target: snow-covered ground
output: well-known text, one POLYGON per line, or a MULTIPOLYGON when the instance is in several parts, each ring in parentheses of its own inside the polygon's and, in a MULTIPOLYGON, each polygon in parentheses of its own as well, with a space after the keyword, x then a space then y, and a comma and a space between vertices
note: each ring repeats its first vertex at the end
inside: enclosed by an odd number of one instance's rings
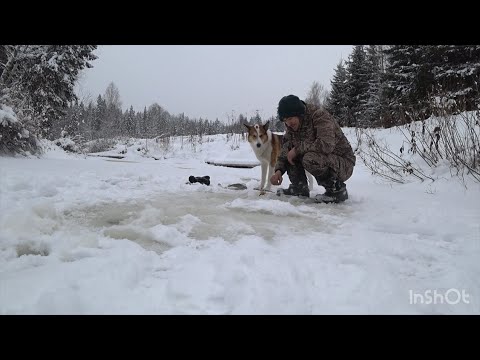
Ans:
MULTIPOLYGON (((118 147, 112 154, 127 149, 124 160, 70 155, 53 146, 42 158, 0 158, 0 314, 476 314, 480 313, 480 188, 478 183, 467 182, 468 190, 458 181, 444 177, 434 182, 413 181, 403 185, 387 184, 372 176, 359 159, 353 175, 347 183, 350 198, 343 204, 304 204, 300 199, 282 200, 272 193, 261 196, 253 188, 259 185, 260 168, 231 168, 209 165, 204 161, 229 161, 233 163, 257 163, 246 141, 219 136, 204 137, 202 144, 177 140, 169 144, 148 143, 150 151, 157 159, 143 156, 138 149, 145 145, 145 140, 118 147), (187 184, 189 175, 211 177, 211 185, 187 184), (231 190, 224 187, 233 183, 245 183, 248 190, 231 190)), ((317 185, 311 195, 325 191, 317 185)), ((401 136, 390 131, 394 143, 401 136)), ((348 129, 348 137, 354 142, 353 130, 348 129)), ((284 188, 290 183, 285 175, 284 188)))

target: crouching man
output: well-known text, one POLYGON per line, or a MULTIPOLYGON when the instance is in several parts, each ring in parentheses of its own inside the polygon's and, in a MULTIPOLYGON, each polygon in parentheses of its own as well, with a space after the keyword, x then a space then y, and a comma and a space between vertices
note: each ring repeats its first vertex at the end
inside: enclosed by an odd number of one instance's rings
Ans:
POLYGON ((311 173, 315 178, 318 184, 325 188, 325 193, 317 195, 315 199, 321 202, 342 202, 349 198, 345 182, 351 177, 356 160, 351 146, 334 117, 325 110, 306 103, 294 95, 287 95, 280 100, 278 106, 278 118, 285 123, 286 127, 281 153, 275 165, 275 172, 270 180, 273 185, 280 185, 283 180, 282 176, 286 171, 292 184, 286 189, 278 189, 277 194, 309 197, 309 190, 305 170, 311 173))

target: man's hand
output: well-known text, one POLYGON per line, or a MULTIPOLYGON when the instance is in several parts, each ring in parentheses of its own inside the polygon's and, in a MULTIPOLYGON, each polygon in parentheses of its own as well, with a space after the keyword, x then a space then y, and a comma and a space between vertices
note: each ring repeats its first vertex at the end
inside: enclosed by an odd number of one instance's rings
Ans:
POLYGON ((282 175, 280 170, 277 170, 274 175, 270 178, 270 181, 272 185, 280 185, 282 183, 283 179, 282 175))
POLYGON ((293 161, 297 155, 296 152, 295 147, 294 147, 288 152, 287 157, 288 162, 292 165, 294 165, 294 163, 293 161))

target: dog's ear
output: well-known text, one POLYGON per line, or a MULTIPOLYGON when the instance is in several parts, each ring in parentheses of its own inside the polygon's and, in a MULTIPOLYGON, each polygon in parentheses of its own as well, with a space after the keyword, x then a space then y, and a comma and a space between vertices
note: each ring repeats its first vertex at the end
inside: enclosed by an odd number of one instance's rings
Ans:
POLYGON ((249 131, 251 127, 251 126, 245 123, 243 124, 249 131))
POLYGON ((268 130, 270 120, 269 122, 268 120, 264 126, 264 129, 267 130, 268 130))

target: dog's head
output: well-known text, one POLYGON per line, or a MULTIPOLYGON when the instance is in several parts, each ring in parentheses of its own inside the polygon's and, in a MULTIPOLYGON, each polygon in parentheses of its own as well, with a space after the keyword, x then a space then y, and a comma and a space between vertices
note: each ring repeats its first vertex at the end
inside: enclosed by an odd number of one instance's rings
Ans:
POLYGON ((268 142, 268 135, 267 130, 268 132, 269 121, 267 121, 267 123, 263 125, 259 124, 252 125, 244 124, 244 125, 248 130, 248 142, 254 147, 260 148, 262 145, 268 142))

